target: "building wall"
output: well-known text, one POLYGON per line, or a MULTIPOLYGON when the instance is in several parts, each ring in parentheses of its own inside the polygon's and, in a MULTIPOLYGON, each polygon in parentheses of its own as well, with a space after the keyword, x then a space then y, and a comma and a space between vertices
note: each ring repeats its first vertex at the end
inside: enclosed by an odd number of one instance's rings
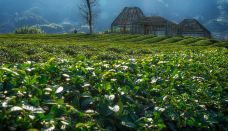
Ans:
POLYGON ((131 27, 131 34, 144 34, 143 25, 139 24, 132 24, 131 27))
POLYGON ((144 29, 144 34, 150 34, 160 36, 166 36, 167 32, 166 27, 164 26, 156 26, 152 25, 146 26, 145 24, 144 29))
POLYGON ((114 33, 118 33, 127 34, 131 33, 131 25, 114 25, 116 26, 112 26, 112 32, 114 33))
POLYGON ((202 32, 195 32, 183 31, 180 25, 178 28, 178 26, 173 24, 161 25, 151 25, 137 24, 133 24, 131 25, 118 25, 112 26, 112 31, 113 33, 128 34, 140 34, 149 35, 164 36, 178 36, 176 35, 185 36, 200 37, 204 37, 209 38, 212 36, 209 33, 201 31, 202 32))
POLYGON ((175 25, 150 25, 138 24, 134 24, 133 26, 132 24, 131 33, 134 34, 143 34, 147 35, 148 34, 160 36, 176 36, 178 31, 177 28, 177 26, 175 25))
POLYGON ((167 36, 177 36, 178 34, 178 26, 174 24, 168 24, 167 27, 167 36))

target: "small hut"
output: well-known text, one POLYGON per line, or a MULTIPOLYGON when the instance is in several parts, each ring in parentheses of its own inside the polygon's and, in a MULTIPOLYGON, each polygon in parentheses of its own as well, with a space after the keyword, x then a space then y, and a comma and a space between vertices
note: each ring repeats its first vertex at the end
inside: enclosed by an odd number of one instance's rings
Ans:
POLYGON ((205 28, 202 24, 195 19, 184 19, 179 25, 179 34, 183 36, 187 36, 200 37, 205 37, 210 38, 211 36, 211 35, 210 31, 205 28))

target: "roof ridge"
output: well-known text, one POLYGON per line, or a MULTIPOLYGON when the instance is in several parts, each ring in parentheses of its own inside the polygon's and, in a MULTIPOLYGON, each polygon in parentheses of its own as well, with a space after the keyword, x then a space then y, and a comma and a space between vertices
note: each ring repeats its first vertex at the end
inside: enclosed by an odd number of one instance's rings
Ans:
POLYGON ((179 25, 183 24, 188 20, 189 21, 190 20, 190 22, 196 22, 200 27, 201 28, 205 31, 209 33, 210 33, 210 31, 196 19, 194 18, 189 18, 189 19, 185 19, 180 22, 179 25))
POLYGON ((139 18, 144 17, 144 14, 142 10, 138 7, 125 7, 122 11, 116 18, 113 22, 112 25, 114 25, 118 23, 124 24, 129 23, 133 20, 134 21, 137 19, 141 19, 139 18), (133 15, 137 16, 135 17, 131 16, 133 15))

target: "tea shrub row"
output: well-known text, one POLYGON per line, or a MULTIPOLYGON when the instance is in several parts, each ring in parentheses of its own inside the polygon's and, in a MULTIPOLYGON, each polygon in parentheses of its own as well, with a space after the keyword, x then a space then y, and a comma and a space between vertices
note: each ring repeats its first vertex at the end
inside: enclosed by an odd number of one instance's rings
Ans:
POLYGON ((228 81, 228 77, 227 49, 213 49, 206 51, 185 51, 169 54, 159 54, 139 60, 135 59, 107 61, 94 61, 81 57, 77 60, 52 59, 43 63, 29 61, 21 64, 3 64, 0 68, 0 129, 15 130, 25 130, 29 129, 38 130, 188 130, 227 130, 228 121, 227 116, 228 81))

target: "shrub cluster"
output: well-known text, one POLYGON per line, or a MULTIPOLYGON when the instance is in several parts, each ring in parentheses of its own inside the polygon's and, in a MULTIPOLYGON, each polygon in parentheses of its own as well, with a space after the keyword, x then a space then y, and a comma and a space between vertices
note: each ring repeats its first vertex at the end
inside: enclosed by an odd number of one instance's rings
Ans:
POLYGON ((22 27, 15 30, 15 34, 42 34, 45 32, 41 30, 41 29, 34 26, 30 27, 26 26, 24 27, 22 27))

